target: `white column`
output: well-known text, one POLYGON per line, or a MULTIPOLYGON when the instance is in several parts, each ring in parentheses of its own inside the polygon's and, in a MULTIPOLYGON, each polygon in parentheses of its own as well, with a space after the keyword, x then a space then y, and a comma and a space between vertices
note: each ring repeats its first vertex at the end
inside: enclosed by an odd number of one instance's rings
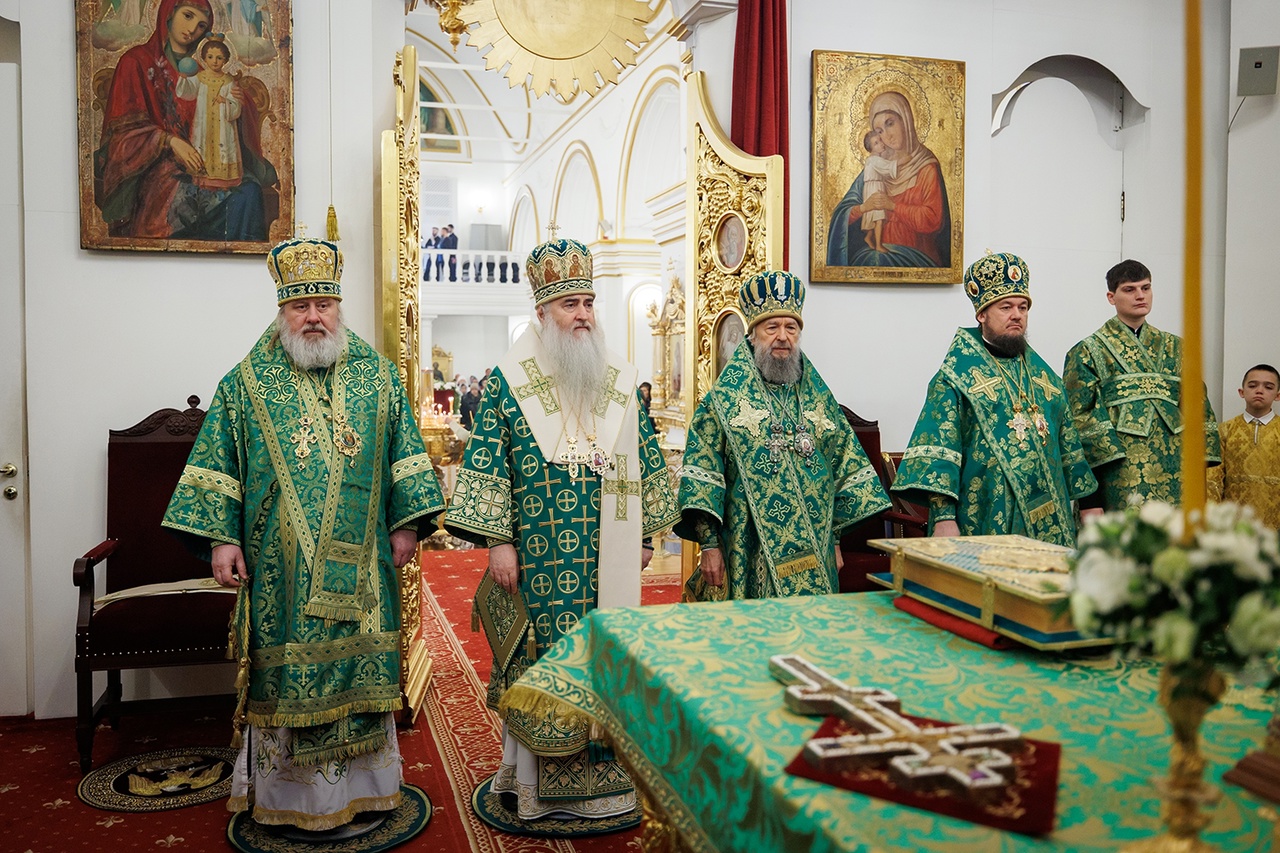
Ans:
MULTIPOLYGON (((419 314, 419 327, 420 367, 427 371, 427 378, 423 380, 422 400, 429 408, 434 400, 434 388, 432 352, 433 342, 433 322, 437 316, 433 314, 419 314)), ((446 376, 446 380, 452 378, 446 376)))

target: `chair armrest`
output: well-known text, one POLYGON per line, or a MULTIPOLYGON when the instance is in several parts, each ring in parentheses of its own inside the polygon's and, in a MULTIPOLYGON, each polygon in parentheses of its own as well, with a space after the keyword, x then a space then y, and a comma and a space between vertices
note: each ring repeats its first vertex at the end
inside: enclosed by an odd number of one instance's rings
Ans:
POLYGON ((115 552, 119 540, 109 539, 100 543, 83 556, 75 560, 73 568, 73 582, 79 588, 77 622, 77 629, 87 629, 92 613, 95 590, 93 567, 115 552))
POLYGON ((73 583, 78 587, 84 587, 87 582, 91 592, 93 585, 93 567, 114 553, 118 544, 118 540, 108 538, 100 543, 81 557, 75 560, 73 568, 73 583))

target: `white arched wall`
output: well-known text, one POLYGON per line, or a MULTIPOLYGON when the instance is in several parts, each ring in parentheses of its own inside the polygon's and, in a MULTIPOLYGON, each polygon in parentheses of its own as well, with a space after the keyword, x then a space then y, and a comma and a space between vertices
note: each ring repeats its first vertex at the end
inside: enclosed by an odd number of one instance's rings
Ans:
POLYGON ((520 189, 513 204, 510 225, 508 230, 509 238, 508 247, 511 252, 527 253, 541 242, 540 236, 542 232, 538 216, 536 201, 530 188, 526 186, 520 189))
POLYGON ((638 382, 653 381, 653 338, 649 323, 648 312, 651 305, 661 305, 663 296, 661 286, 657 280, 650 279, 638 284, 630 290, 627 300, 627 348, 626 353, 630 362, 638 369, 638 382))
POLYGON ((617 190, 618 205, 615 215, 615 234, 621 239, 653 239, 652 217, 645 201, 685 179, 685 158, 683 152, 681 80, 675 67, 661 66, 651 74, 632 110, 627 127, 617 190))
MULTIPOLYGON (((1045 76, 1023 88, 1007 126, 992 134, 991 196, 1009 201, 993 208, 989 249, 1016 253, 1026 261, 1034 305, 1027 330, 1037 352, 1060 373, 1067 350, 1115 313, 1105 298, 1104 272, 1121 259, 1122 233, 1120 199, 1123 186, 1124 156, 1115 138, 1117 125, 1107 121, 1104 132, 1087 97, 1075 81, 1045 76), (1027 205, 1035 203, 1037 215, 1027 216, 1027 205)), ((976 251, 969 251, 966 263, 977 257, 976 251)))
POLYGON ((580 141, 575 141, 567 147, 558 166, 552 208, 552 217, 559 229, 557 236, 575 239, 588 244, 594 242, 598 235, 598 224, 603 214, 602 194, 597 169, 590 149, 580 141))

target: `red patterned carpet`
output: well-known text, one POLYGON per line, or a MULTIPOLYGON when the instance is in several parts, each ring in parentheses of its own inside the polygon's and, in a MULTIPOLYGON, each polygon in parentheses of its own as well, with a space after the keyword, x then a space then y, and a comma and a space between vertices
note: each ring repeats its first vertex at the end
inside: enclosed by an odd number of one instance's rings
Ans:
MULTIPOLYGON (((483 633, 470 633, 471 596, 483 571, 487 551, 473 550, 424 553, 424 630, 433 661, 433 676, 426 702, 413 727, 399 731, 406 779, 426 790, 436 811, 424 834, 398 849, 409 851, 544 851, 562 853, 639 849, 639 830, 572 842, 505 835, 490 830, 472 815, 469 804, 471 789, 495 770, 500 757, 498 719, 483 705, 490 660, 483 633)), ((181 809, 146 814, 99 811, 83 804, 75 795, 79 777, 73 719, 40 720, 0 718, 0 850, 22 853, 63 853, 109 851, 226 851, 225 828, 229 817, 223 800, 181 809)), ((124 717, 117 732, 104 725, 96 734, 94 767, 122 758, 170 747, 227 745, 229 737, 228 713, 124 717)), ((645 604, 671 603, 679 600, 678 576, 646 578, 642 596, 645 604)))

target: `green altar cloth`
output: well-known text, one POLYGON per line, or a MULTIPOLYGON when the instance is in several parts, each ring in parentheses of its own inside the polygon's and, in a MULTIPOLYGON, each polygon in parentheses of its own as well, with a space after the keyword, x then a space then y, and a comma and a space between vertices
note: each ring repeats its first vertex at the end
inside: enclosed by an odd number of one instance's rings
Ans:
MULTIPOLYGON (((731 851, 1030 850, 1110 851, 1160 830, 1160 803, 1148 779, 1166 774, 1171 741, 1165 715, 1156 700, 1158 667, 1154 662, 1071 658, 1028 650, 996 652, 960 639, 895 609, 890 592, 596 610, 527 671, 507 695, 523 691, 560 700, 603 726, 636 778, 694 851, 731 851), (782 686, 769 677, 768 658, 778 653, 797 653, 851 686, 880 686, 899 694, 903 712, 960 723, 1006 722, 1030 737, 1062 743, 1055 833, 1043 838, 1016 835, 787 775, 784 770, 822 721, 787 711, 782 686)), ((1231 688, 1202 727, 1207 780, 1219 785, 1221 773, 1261 742, 1272 701, 1256 688, 1231 688)), ((1224 850, 1261 849, 1272 828, 1256 814, 1259 804, 1237 787, 1223 785, 1224 796, 1204 837, 1224 850)))

